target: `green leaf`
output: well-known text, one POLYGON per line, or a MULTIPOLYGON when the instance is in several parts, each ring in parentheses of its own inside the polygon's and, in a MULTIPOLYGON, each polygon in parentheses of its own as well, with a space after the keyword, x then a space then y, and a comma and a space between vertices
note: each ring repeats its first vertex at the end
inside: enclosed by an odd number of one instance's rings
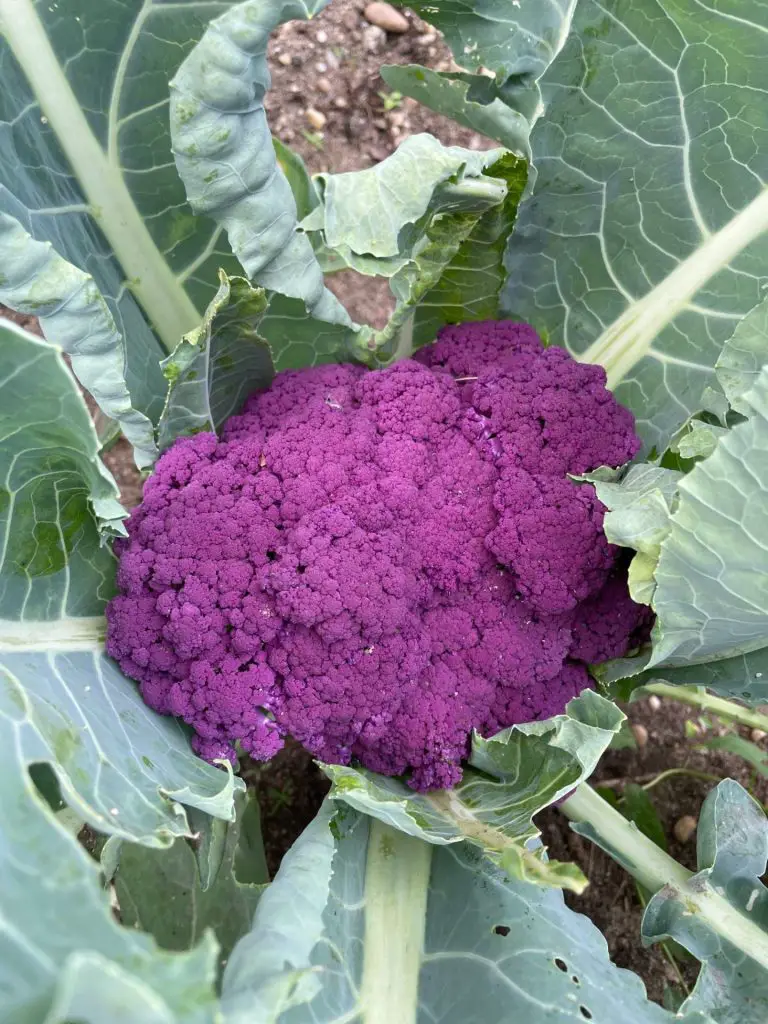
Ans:
POLYGON ((423 233, 423 217, 464 209, 480 212, 499 203, 504 198, 505 186, 487 178, 483 173, 502 156, 500 151, 477 152, 457 147, 445 147, 429 133, 408 137, 386 160, 361 171, 316 176, 322 191, 322 202, 302 225, 305 229, 321 229, 327 246, 362 272, 379 273, 377 262, 361 260, 355 257, 370 257, 391 262, 381 268, 388 275, 409 257, 414 246, 423 233))
POLYGON ((678 1018, 647 1000, 639 978, 611 964, 604 939, 588 919, 566 908, 561 893, 509 878, 472 846, 430 847, 400 834, 390 838, 386 828, 349 808, 332 818, 334 804, 327 804, 294 846, 257 908, 252 932, 236 946, 225 972, 221 1004, 228 1024, 273 1024, 289 1014, 295 1024, 322 1021, 331 1024, 362 1018, 364 1006, 386 1007, 387 1020, 482 1021, 524 1021, 528 1024, 545 1024, 554 1019, 630 1021, 634 1024, 706 1024, 707 1018, 693 1013, 678 1018), (396 912, 400 927, 391 926, 396 912))
MULTIPOLYGON (((219 946, 219 962, 225 963, 235 943, 250 929, 254 911, 267 881, 263 849, 250 850, 255 862, 250 873, 260 875, 259 884, 242 884, 236 877, 235 868, 243 816, 246 812, 246 797, 239 793, 237 822, 228 823, 207 819, 212 824, 207 836, 209 851, 211 834, 224 841, 214 860, 215 870, 201 877, 199 858, 187 840, 179 837, 169 849, 159 850, 131 843, 123 843, 114 880, 122 924, 150 933, 162 949, 184 951, 196 947, 208 929, 213 931, 219 946)), ((254 808, 255 798, 251 796, 248 801, 248 808, 254 808)))
MULTIPOLYGON (((649 670, 664 676, 663 668, 724 660, 754 653, 768 646, 768 594, 764 584, 768 574, 768 507, 768 367, 762 371, 753 388, 740 399, 750 416, 723 436, 712 456, 698 463, 679 483, 677 509, 672 513, 670 534, 662 541, 653 603, 657 616, 649 670)), ((727 696, 731 691, 726 686, 713 686, 727 696)))
POLYGON ((4 268, 0 280, 0 301, 19 312, 38 317, 44 334, 51 343, 58 345, 71 357, 72 369, 82 384, 92 395, 104 413, 115 420, 133 446, 136 464, 140 469, 151 465, 157 453, 152 423, 144 414, 133 408, 124 374, 126 347, 107 305, 92 277, 61 258, 49 244, 35 241, 13 217, 0 213, 0 265, 4 268))
POLYGON ((414 348, 433 342, 439 329, 446 324, 498 318, 500 293, 505 280, 504 255, 506 240, 514 227, 519 201, 526 184, 527 165, 509 153, 488 168, 489 175, 507 182, 507 194, 504 201, 483 215, 459 248, 435 284, 420 298, 413 317, 412 344, 414 348))
POLYGON ((690 459, 705 458, 712 454, 716 447, 718 442, 727 432, 725 428, 694 419, 687 424, 686 431, 675 443, 674 448, 683 459, 690 459))
POLYGON ((468 767, 460 784, 452 790, 416 794, 400 779, 382 776, 366 770, 334 765, 321 766, 332 781, 331 799, 342 801, 410 835, 441 845, 469 841, 525 878, 537 878, 543 885, 559 885, 564 880, 579 892, 586 884, 582 876, 575 878, 559 864, 543 860, 543 849, 530 850, 529 843, 539 835, 531 817, 569 792, 593 771, 596 763, 620 727, 625 716, 610 702, 588 690, 568 704, 565 714, 545 721, 510 727, 487 740, 475 735, 468 767))
POLYGON ((39 0, 0 0, 0 60, 4 86, 0 100, 0 177, 7 190, 0 190, 0 209, 17 218, 36 240, 49 240, 60 255, 91 275, 108 304, 121 335, 128 340, 126 380, 135 407, 154 420, 162 407, 163 381, 158 362, 198 321, 215 288, 217 267, 237 270, 220 228, 190 212, 171 158, 168 122, 168 80, 213 15, 235 1, 120 4, 111 0, 68 0, 66 8, 39 0))
POLYGON ((99 537, 95 515, 118 507, 115 483, 98 457, 98 442, 86 405, 57 348, 7 323, 0 330, 0 549, 4 552, 0 564, 0 711, 16 722, 17 742, 6 748, 13 770, 38 761, 50 761, 65 801, 96 829, 156 845, 167 845, 172 836, 190 834, 180 801, 227 819, 232 816, 233 776, 202 762, 191 753, 186 733, 175 721, 155 715, 144 705, 135 686, 103 654, 105 601, 113 594, 115 561, 99 537))
POLYGON ((228 236, 228 241, 250 280, 266 288, 305 302, 310 313, 321 319, 350 326, 349 316, 333 294, 324 287, 322 271, 307 237, 297 230, 297 208, 291 187, 279 165, 267 123, 262 101, 270 81, 265 54, 269 35, 279 24, 293 17, 310 17, 326 7, 329 0, 248 0, 228 9, 211 23, 200 41, 182 63, 171 84, 170 112, 173 154, 192 210, 209 215, 228 236))
POLYGON ((650 943, 670 936, 704 962, 694 991, 682 1008, 686 1011, 702 1011, 710 1014, 721 1024, 763 1024, 768 997, 768 966, 754 942, 754 935, 762 933, 764 944, 768 944, 768 893, 759 879, 765 871, 768 852, 768 823, 762 810, 734 780, 725 780, 710 792, 702 808, 697 831, 698 874, 690 880, 690 888, 699 893, 714 893, 735 911, 729 935, 714 931, 697 915, 683 895, 670 888, 662 889, 650 902, 643 918, 642 935, 650 943))
POLYGON ((22 1024, 71 1019, 103 1024, 120 993, 131 1000, 130 1020, 188 1021, 200 1024, 212 1003, 216 948, 210 937, 185 956, 160 954, 149 938, 117 926, 99 879, 97 866, 56 817, 32 780, 51 775, 39 765, 49 765, 68 810, 106 834, 161 848, 190 832, 183 803, 224 819, 232 817, 235 779, 193 756, 186 733, 176 721, 157 716, 144 705, 137 690, 103 654, 104 604, 113 591, 114 559, 100 538, 96 514, 110 518, 118 506, 115 484, 98 457, 98 440, 85 402, 58 349, 10 324, 0 326, 0 665, 0 812, 4 840, 0 847, 0 988, 5 1016, 22 1024), (57 1016, 45 1017, 55 999, 57 1016))
POLYGON ((547 117, 537 121, 530 140, 537 177, 532 196, 523 204, 508 254, 509 281, 503 306, 547 332, 550 339, 585 359, 605 365, 618 398, 634 412, 644 440, 662 450, 671 434, 696 410, 703 387, 713 381, 713 369, 723 343, 763 295, 768 261, 768 193, 760 148, 751 144, 752 126, 764 124, 763 56, 764 20, 757 6, 740 8, 738 17, 721 7, 618 0, 608 8, 594 0, 582 0, 576 6, 568 39, 540 82, 547 117))
POLYGON ((199 327, 187 334, 169 357, 161 364, 168 383, 168 394, 159 426, 159 439, 162 449, 172 444, 177 437, 204 431, 216 431, 229 416, 238 411, 250 393, 268 387, 274 377, 274 368, 268 343, 257 331, 268 303, 264 289, 254 289, 244 278, 230 278, 220 270, 220 288, 210 304, 199 327))
POLYGON ((670 514, 676 505, 678 484, 682 477, 681 473, 650 464, 632 465, 620 482, 604 479, 600 470, 580 478, 593 483, 599 500, 609 509, 604 518, 604 532, 609 542, 636 550, 629 571, 629 587, 632 598, 639 603, 651 604, 655 586, 655 573, 662 542, 671 529, 670 514))
POLYGON ((635 824, 642 833, 663 850, 667 851, 667 841, 661 821, 651 798, 643 788, 635 783, 630 782, 623 788, 621 804, 619 808, 622 814, 635 824))
POLYGON ((310 214, 321 202, 320 194, 314 181, 309 174, 301 156, 277 138, 273 136, 272 141, 279 168, 286 178, 291 188, 297 208, 297 219, 302 220, 310 214))
MULTIPOLYGON (((575 0, 554 0, 545 4, 514 3, 509 0, 482 0, 478 3, 468 3, 463 0, 440 0, 439 4, 426 0, 408 4, 414 11, 441 31, 458 64, 471 70, 485 69, 494 73, 498 92, 512 109, 520 112, 529 122, 533 122, 540 112, 541 100, 536 82, 563 46, 575 6, 575 0)), ((404 5, 404 0, 395 0, 400 6, 404 5)))
POLYGON ((748 415, 750 409, 742 403, 742 396, 755 385, 761 369, 768 361, 768 296, 750 311, 737 325, 732 335, 725 343, 715 366, 717 378, 732 408, 743 415, 748 415))
POLYGON ((494 82, 483 75, 473 75, 435 71, 419 65, 384 65, 380 71, 381 77, 391 88, 415 99, 435 112, 449 117, 468 128, 496 141, 519 156, 527 156, 529 126, 525 116, 504 103, 494 82))

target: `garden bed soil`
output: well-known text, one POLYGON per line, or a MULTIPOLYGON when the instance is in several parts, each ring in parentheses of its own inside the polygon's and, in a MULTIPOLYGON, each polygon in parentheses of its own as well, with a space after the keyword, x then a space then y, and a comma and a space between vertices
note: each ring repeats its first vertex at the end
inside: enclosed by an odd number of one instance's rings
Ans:
MULTIPOLYGON (((393 98, 377 72, 382 63, 421 63, 441 70, 453 67, 450 54, 434 30, 409 13, 410 30, 399 36, 374 31, 362 14, 364 4, 351 0, 338 0, 310 22, 284 25, 272 41, 269 54, 274 86, 267 102, 273 132, 302 154, 311 172, 350 170, 368 166, 386 157, 405 136, 427 130, 447 143, 485 149, 491 143, 405 99, 393 98)), ((638 937, 642 907, 632 878, 598 849, 574 833, 561 813, 551 808, 537 818, 552 857, 578 863, 592 883, 582 895, 566 895, 570 907, 590 917, 604 934, 614 963, 633 970, 643 978, 651 998, 661 1002, 665 988, 679 980, 659 946, 644 950, 638 937)), ((666 699, 653 705, 646 699, 626 707, 632 723, 646 728, 648 741, 642 746, 607 751, 592 781, 620 792, 628 781, 646 784, 673 767, 691 769, 720 778, 734 777, 765 803, 768 799, 768 784, 738 757, 698 747, 703 736, 687 737, 685 723, 697 720, 696 710, 666 699)), ((283 855, 314 816, 328 788, 328 782, 302 747, 290 742, 268 765, 246 762, 242 774, 258 794, 262 814, 267 861, 273 875, 283 855)), ((650 789, 669 843, 669 852, 689 868, 695 868, 695 833, 683 844, 674 835, 674 825, 687 814, 696 818, 711 781, 675 774, 650 789)), ((356 319, 382 325, 391 306, 386 283, 347 273, 333 277, 331 285, 356 319)), ((141 481, 132 463, 129 446, 121 440, 105 456, 129 508, 140 501, 141 481)), ((697 964, 690 959, 681 969, 688 985, 694 980, 697 964)), ((21 325, 37 330, 34 319, 13 316, 21 325)))

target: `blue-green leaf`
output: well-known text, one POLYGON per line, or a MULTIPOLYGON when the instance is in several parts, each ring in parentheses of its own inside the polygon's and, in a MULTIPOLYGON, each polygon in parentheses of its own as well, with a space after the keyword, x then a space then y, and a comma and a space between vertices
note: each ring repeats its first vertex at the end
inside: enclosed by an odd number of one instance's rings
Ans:
POLYGON ((528 1024, 546 1024, 554 1020, 630 1021, 634 1024, 706 1024, 708 1017, 695 1013, 676 1017, 647 1000, 639 978, 611 964, 604 939, 588 919, 566 908, 561 893, 508 878, 477 849, 467 845, 426 847, 417 839, 389 832, 387 827, 341 805, 335 817, 327 804, 290 852, 256 912, 253 931, 236 946, 224 976, 222 1001, 226 1024, 273 1024, 280 1019, 299 1024, 337 1024, 359 1018, 366 1005, 386 1006, 389 1021, 432 1020, 447 1024, 463 1024, 467 1021, 524 1021, 528 1024))
POLYGON ((436 71, 417 65, 387 65, 381 68, 381 76, 389 87, 413 98, 438 113, 449 117, 468 128, 496 141, 519 156, 527 156, 529 124, 523 114, 509 106, 501 98, 496 83, 485 76, 436 71))
MULTIPOLYGON (((768 506, 768 367, 740 400, 749 417, 721 438, 714 453, 699 463, 678 484, 678 505, 670 520, 671 531, 661 544, 653 605, 658 617, 653 636, 653 653, 647 669, 664 677, 664 669, 736 658, 756 653, 768 646, 768 506)), ((709 683, 724 694, 742 692, 742 684, 735 691, 726 685, 709 683)))
POLYGON ((121 335, 128 340, 126 379, 135 406, 154 420, 162 407, 163 381, 158 362, 196 323, 215 290, 217 267, 237 270, 220 228, 190 212, 171 157, 168 121, 168 80, 210 20, 234 0, 184 0, 172 3, 123 3, 118 0, 67 0, 66 5, 45 0, 0 0, 0 72, 3 82, 0 115, 0 210, 17 218, 36 240, 49 240, 60 255, 91 276, 106 299, 121 335))
POLYGON ((684 1005, 683 1010, 708 1012, 720 1024, 763 1024, 768 997, 768 892, 760 880, 765 871, 768 857, 768 821, 757 803, 734 780, 725 780, 710 792, 702 808, 697 831, 698 874, 688 881, 690 889, 703 895, 709 893, 722 900, 729 913, 719 915, 723 930, 715 931, 698 915, 685 895, 669 888, 662 889, 650 902, 643 918, 642 933, 647 942, 673 937, 704 963, 693 993, 684 1005))
POLYGON ((38 317, 46 339, 59 346, 70 356, 72 368, 82 385, 90 392, 105 414, 115 420, 133 446, 136 464, 140 469, 151 465, 157 453, 152 423, 144 414, 134 408, 125 378, 126 347, 107 305, 92 277, 60 257, 49 244, 35 241, 13 217, 0 213, 0 301, 19 312, 38 317))
POLYGON ((171 84, 171 126, 175 161, 193 211, 210 215, 227 235, 232 248, 251 281, 292 298, 303 300, 312 314, 329 322, 351 324, 347 313, 335 297, 324 287, 323 275, 308 238, 297 230, 297 208, 291 187, 278 163, 262 102, 270 81, 265 54, 269 35, 280 23, 293 17, 310 17, 328 4, 329 0, 245 0, 216 18, 179 69, 171 84))
POLYGON ((552 341, 589 360, 604 364, 619 399, 633 410, 646 443, 663 450, 669 437, 698 407, 703 388, 714 380, 713 369, 722 345, 741 318, 761 300, 768 276, 768 194, 763 149, 753 141, 765 125, 764 64, 765 42, 764 11, 758 3, 739 8, 737 17, 726 6, 620 0, 606 6, 594 0, 579 0, 566 43, 541 80, 544 107, 531 135, 533 161, 537 176, 532 196, 521 206, 518 227, 508 249, 509 284, 504 297, 505 309, 546 330, 552 341))
POLYGON ((149 938, 118 928, 100 884, 96 865, 55 816, 30 777, 31 765, 49 763, 64 801, 82 820, 103 832, 159 848, 190 832, 183 804, 225 819, 232 817, 235 782, 231 774, 206 764, 192 754, 187 735, 175 721, 157 716, 144 705, 137 690, 103 654, 104 605, 113 590, 114 558, 101 541, 96 516, 118 508, 115 484, 98 458, 98 440, 85 402, 58 349, 6 323, 0 330, 0 769, 0 811, 4 840, 0 847, 0 983, 4 1012, 21 1024, 35 1024, 44 1018, 62 970, 59 1005, 78 1008, 75 1018, 103 1024, 98 1010, 114 998, 92 979, 97 964, 88 951, 114 962, 123 992, 136 989, 136 1005, 166 1006, 179 1020, 202 1021, 211 1002, 216 946, 208 940, 183 958, 160 955, 149 938), (86 984, 96 988, 86 1013, 86 984))

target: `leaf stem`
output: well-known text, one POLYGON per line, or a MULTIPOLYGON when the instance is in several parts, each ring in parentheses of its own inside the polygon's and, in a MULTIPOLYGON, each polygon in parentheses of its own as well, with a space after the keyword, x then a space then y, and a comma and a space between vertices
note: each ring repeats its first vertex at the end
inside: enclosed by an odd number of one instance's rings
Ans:
POLYGON ((365 881, 365 920, 364 957, 360 996, 364 1024, 416 1024, 418 1005, 418 986, 426 922, 427 897, 432 855, 431 844, 407 835, 373 818, 371 822, 365 881))
POLYGON ((581 784, 559 808, 573 823, 575 831, 596 843, 627 870, 639 882, 654 894, 662 889, 685 903, 687 915, 695 915, 711 930, 733 944, 761 966, 768 969, 768 934, 711 887, 707 880, 700 875, 696 876, 668 855, 586 784, 581 784))
POLYGON ((643 686, 636 694, 653 694, 698 707, 717 716, 751 728, 757 728, 768 732, 768 715, 739 705, 726 699, 718 697, 708 692, 702 687, 687 687, 661 682, 654 682, 643 686))

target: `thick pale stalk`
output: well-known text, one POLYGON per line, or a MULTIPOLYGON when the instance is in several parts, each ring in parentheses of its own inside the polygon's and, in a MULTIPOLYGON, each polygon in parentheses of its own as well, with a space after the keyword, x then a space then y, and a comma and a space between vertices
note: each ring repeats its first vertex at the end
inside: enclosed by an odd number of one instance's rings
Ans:
POLYGON ((90 206, 90 211, 117 256, 131 289, 141 304, 152 326, 168 351, 172 351, 185 333, 200 323, 200 315, 157 247, 133 201, 116 160, 111 160, 96 138, 66 77, 31 0, 0 0, 0 28, 27 78, 51 127, 54 131, 90 206))
POLYGON ((56 620, 26 621, 15 621, 0 619, 0 652, 16 653, 70 651, 103 651, 106 629, 106 619, 102 616, 76 618, 64 618, 56 620))
POLYGON ((708 885, 690 885, 691 873, 657 846, 586 784, 581 784, 559 809, 571 820, 590 826, 599 844, 641 884, 655 894, 664 887, 684 899, 687 913, 698 916, 711 930, 733 944, 763 967, 768 969, 768 934, 708 885))
POLYGON ((599 363, 606 369, 609 387, 614 388, 634 366, 645 356, 660 333, 688 304, 709 280, 726 267, 741 252, 768 229, 768 190, 764 190, 719 231, 710 236, 669 275, 646 295, 629 306, 579 358, 584 362, 599 363))
POLYGON ((674 685, 662 682, 655 682, 642 687, 636 694, 653 694, 691 705, 726 719, 751 728, 755 728, 768 732, 768 715, 741 706, 731 701, 713 695, 703 689, 674 685))
POLYGON ((418 988, 426 921, 427 896, 431 865, 432 845, 409 836, 374 819, 371 823, 365 882, 365 950, 360 994, 363 1024, 417 1024, 418 988))

